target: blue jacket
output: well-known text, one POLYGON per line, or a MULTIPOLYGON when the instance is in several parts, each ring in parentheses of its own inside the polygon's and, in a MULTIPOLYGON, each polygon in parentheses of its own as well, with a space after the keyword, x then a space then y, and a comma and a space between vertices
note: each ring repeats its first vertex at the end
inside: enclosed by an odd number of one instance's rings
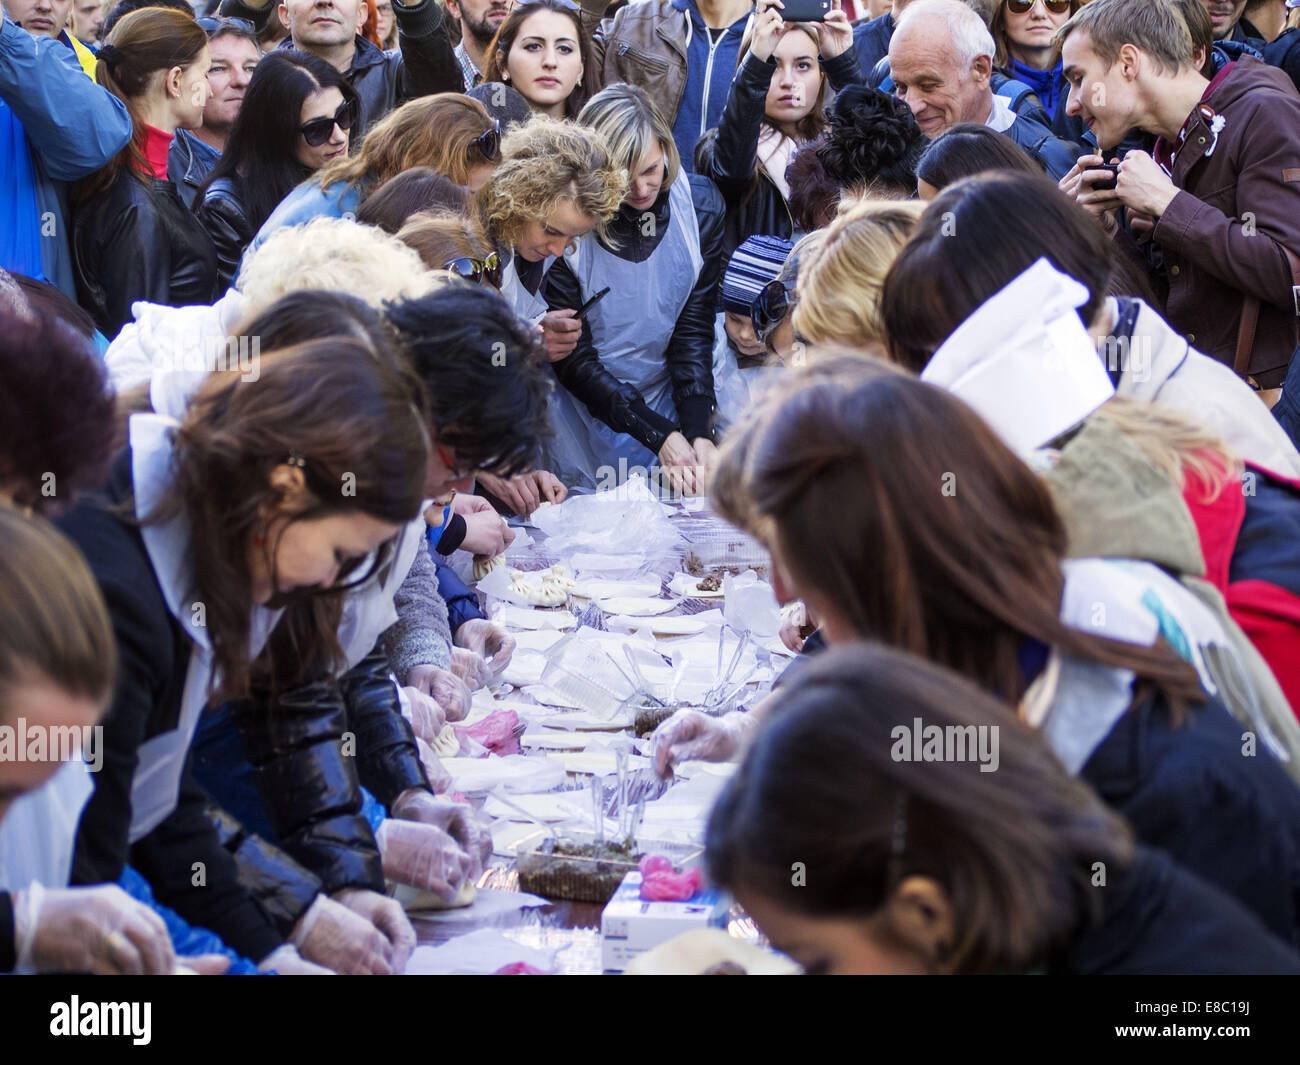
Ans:
POLYGON ((873 70, 880 61, 887 59, 890 43, 895 26, 892 12, 886 12, 874 19, 857 23, 853 28, 853 46, 859 61, 859 66, 864 74, 873 70))
POLYGON ((715 44, 693 0, 672 0, 672 6, 688 14, 687 61, 687 82, 673 125, 673 137, 679 153, 682 169, 688 173, 695 173, 694 154, 697 143, 705 132, 719 123, 738 64, 741 39, 749 16, 749 12, 730 26, 715 44))
POLYGON ((27 158, 20 158, 21 138, 0 139, 0 173, 30 173, 30 185, 0 189, 0 216, 9 226, 29 208, 34 191, 37 216, 32 222, 39 232, 41 274, 75 300, 76 292, 68 235, 66 184, 97 171, 126 146, 134 130, 125 103, 87 77, 72 49, 62 41, 32 36, 5 15, 0 26, 0 118, 7 118, 13 130, 24 134, 27 158))
POLYGON ((272 232, 283 227, 304 224, 319 217, 355 219, 361 196, 360 187, 355 185, 344 188, 334 184, 329 190, 323 190, 317 181, 309 180, 293 189, 273 211, 246 249, 244 258, 258 248, 272 232))

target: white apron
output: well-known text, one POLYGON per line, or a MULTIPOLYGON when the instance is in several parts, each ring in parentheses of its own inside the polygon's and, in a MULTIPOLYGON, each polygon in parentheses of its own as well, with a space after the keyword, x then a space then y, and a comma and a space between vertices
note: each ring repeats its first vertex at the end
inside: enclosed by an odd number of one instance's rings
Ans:
POLYGON ((66 888, 70 876, 76 833, 83 809, 93 791, 90 768, 80 756, 66 762, 41 787, 19 797, 12 803, 0 826, 0 890, 18 891, 34 880, 49 888, 66 888))
MULTIPOLYGON (((163 524, 142 525, 143 541, 170 612, 193 643, 176 728, 145 740, 137 750, 137 764, 131 784, 131 821, 129 839, 133 843, 147 835, 175 810, 185 760, 208 696, 213 667, 211 645, 205 628, 188 598, 193 588, 190 570, 191 531, 183 514, 163 524)), ((134 414, 129 424, 136 517, 141 519, 153 509, 169 485, 173 433, 179 424, 173 419, 153 414, 134 414)), ((283 612, 254 606, 250 623, 250 655, 256 657, 283 612)))
POLYGON ((530 293, 520 280, 517 269, 518 255, 512 251, 501 272, 501 293, 518 317, 536 325, 548 310, 544 297, 545 274, 554 260, 553 256, 547 259, 543 271, 543 279, 536 294, 530 293))
MULTIPOLYGON (((676 422, 672 383, 664 353, 702 268, 698 226, 687 176, 682 172, 669 190, 670 228, 647 260, 634 264, 603 248, 593 236, 585 237, 569 260, 584 302, 607 285, 612 290, 588 315, 594 348, 605 368, 617 379, 638 389, 647 404, 656 412, 676 422)), ((593 492, 599 482, 609 483, 596 472, 601 466, 611 467, 620 483, 627 475, 619 472, 621 458, 629 471, 634 465, 650 469, 658 458, 628 434, 618 433, 593 417, 566 389, 558 388, 550 395, 549 420, 556 437, 545 444, 547 468, 571 488, 593 492)))

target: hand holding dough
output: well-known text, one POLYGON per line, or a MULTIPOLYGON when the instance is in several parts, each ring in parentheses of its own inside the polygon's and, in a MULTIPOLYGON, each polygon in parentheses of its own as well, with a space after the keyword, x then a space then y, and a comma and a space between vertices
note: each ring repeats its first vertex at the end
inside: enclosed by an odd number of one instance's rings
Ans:
POLYGON ((482 579, 495 569, 505 564, 507 556, 503 553, 493 556, 474 556, 472 575, 474 582, 482 579))

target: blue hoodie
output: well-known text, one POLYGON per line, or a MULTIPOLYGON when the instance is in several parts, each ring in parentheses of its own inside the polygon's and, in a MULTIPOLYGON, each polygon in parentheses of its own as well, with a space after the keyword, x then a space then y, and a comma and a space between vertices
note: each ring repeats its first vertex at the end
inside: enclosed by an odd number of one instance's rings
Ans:
POLYGON ((693 0, 672 0, 672 8, 688 13, 687 44, 687 81, 673 128, 673 137, 681 158, 682 168, 686 173, 694 173, 694 149, 702 134, 719 123, 738 64, 740 44, 749 16, 748 12, 721 33, 716 43, 693 0))

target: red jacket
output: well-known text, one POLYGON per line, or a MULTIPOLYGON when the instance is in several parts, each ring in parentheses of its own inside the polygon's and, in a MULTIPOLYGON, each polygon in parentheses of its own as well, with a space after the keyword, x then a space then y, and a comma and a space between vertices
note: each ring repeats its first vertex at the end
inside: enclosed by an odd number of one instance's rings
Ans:
POLYGON ((1196 525, 1206 565, 1206 577, 1223 595, 1232 616, 1271 668, 1293 709, 1300 717, 1300 480, 1287 480, 1248 464, 1240 491, 1234 482, 1228 481, 1209 502, 1205 481, 1188 471, 1183 494, 1196 525))

